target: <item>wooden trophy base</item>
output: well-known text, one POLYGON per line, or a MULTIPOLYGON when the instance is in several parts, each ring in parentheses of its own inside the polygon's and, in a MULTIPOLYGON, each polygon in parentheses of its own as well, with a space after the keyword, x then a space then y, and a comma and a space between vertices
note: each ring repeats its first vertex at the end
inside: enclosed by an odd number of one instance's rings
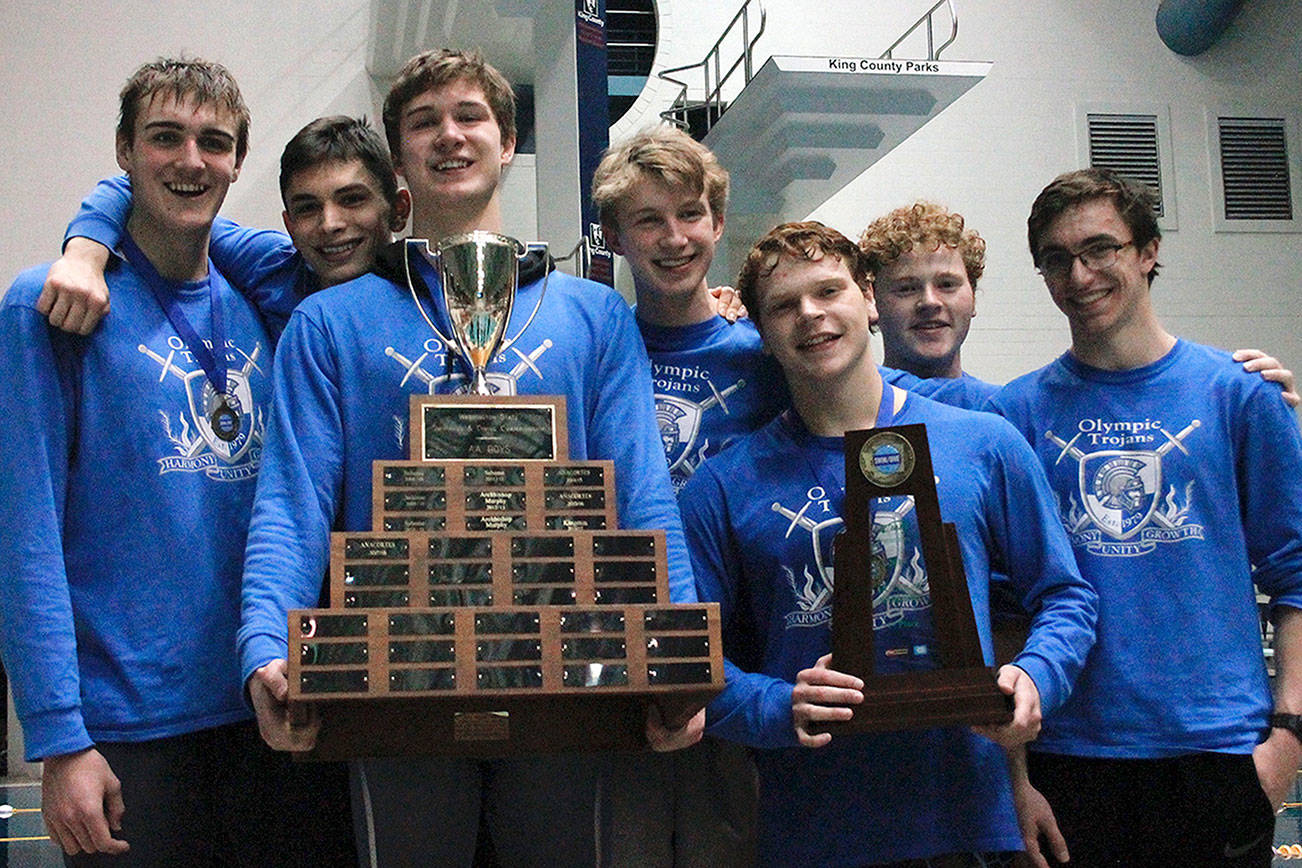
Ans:
POLYGON ((944 669, 921 673, 904 673, 892 676, 872 676, 865 680, 864 702, 855 708, 852 720, 828 723, 818 730, 836 734, 892 731, 938 727, 1005 724, 1012 719, 1012 701, 998 689, 993 672, 983 667, 944 669))
MULTIPOLYGON (((832 639, 832 668, 864 680, 864 702, 854 708, 852 720, 827 724, 825 732, 873 732, 962 725, 1003 724, 1012 720, 1012 700, 999 690, 994 673, 985 665, 955 525, 942 522, 925 426, 912 425, 846 432, 846 472, 845 527, 835 540, 832 639), (876 672, 875 595, 900 577, 892 573, 872 510, 888 501, 916 516, 918 550, 896 554, 924 568, 935 638, 922 648, 930 664, 893 674, 876 672)), ((886 527, 903 536, 903 519, 897 517, 894 527, 888 519, 886 527)))
POLYGON ((657 703, 665 720, 680 725, 705 706, 717 691, 709 688, 691 692, 678 688, 671 694, 643 693, 595 694, 579 696, 521 695, 511 697, 469 699, 464 697, 397 699, 359 699, 334 702, 322 708, 322 725, 314 751, 295 754, 295 759, 329 761, 362 758, 424 755, 488 758, 547 753, 619 751, 636 752, 648 749, 645 734, 648 706, 657 703))
POLYGON ((654 702, 670 729, 683 725, 725 687, 718 604, 709 604, 609 606, 468 607, 348 610, 297 610, 290 616, 289 713, 300 722, 314 710, 323 722, 312 760, 414 755, 491 757, 548 752, 644 749, 648 706, 654 702))

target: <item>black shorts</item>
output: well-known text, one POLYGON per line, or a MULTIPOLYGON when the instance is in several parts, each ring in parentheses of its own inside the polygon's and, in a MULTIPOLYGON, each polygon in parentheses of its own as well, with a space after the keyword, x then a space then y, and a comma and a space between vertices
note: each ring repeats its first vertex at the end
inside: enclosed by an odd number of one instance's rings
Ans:
POLYGON ((1198 753, 1159 759, 1100 759, 1030 751, 1028 762, 1031 783, 1048 799, 1068 847, 1072 868, 1095 866, 1258 866, 1266 868, 1271 865, 1275 820, 1273 808, 1261 787, 1251 754, 1198 753))
POLYGON ((260 739, 255 723, 246 721, 171 737, 132 743, 102 743, 95 745, 120 781, 125 809, 121 831, 113 835, 129 842, 131 850, 122 856, 91 854, 64 858, 74 868, 150 866, 251 866, 356 866, 346 768, 339 764, 294 762, 289 754, 273 751, 260 739))

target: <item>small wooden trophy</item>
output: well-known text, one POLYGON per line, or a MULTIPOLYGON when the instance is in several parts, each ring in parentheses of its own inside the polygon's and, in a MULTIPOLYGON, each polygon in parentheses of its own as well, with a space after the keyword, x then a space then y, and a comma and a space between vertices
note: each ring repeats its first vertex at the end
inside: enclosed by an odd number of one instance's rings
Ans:
POLYGON ((829 723, 824 730, 835 733, 896 730, 942 726, 1005 723, 1011 720, 1011 701, 998 688, 992 671, 985 665, 954 524, 942 523, 925 426, 913 425, 846 432, 846 492, 843 511, 844 528, 835 541, 832 640, 832 667, 864 680, 864 698, 850 721, 829 723))

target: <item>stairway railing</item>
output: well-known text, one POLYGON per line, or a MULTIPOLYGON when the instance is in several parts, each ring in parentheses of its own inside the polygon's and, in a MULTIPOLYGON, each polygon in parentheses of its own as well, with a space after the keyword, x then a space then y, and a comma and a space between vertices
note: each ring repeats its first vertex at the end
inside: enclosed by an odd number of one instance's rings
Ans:
POLYGON ((939 0, 935 4, 900 36, 879 58, 886 59, 892 58, 895 50, 922 25, 926 24, 927 46, 927 60, 938 60, 942 51, 955 41, 958 30, 958 17, 952 0, 939 0), (938 47, 934 47, 934 14, 942 7, 947 7, 951 24, 949 38, 938 47))
MULTIPOLYGON (((724 97, 724 86, 739 68, 743 73, 742 88, 754 77, 754 46, 766 28, 766 13, 761 0, 746 0, 703 60, 659 72, 658 77, 679 87, 678 93, 670 107, 660 114, 663 119, 702 138, 719 118, 727 107, 724 97), (722 66, 722 46, 738 25, 741 32, 742 49, 738 57, 724 70, 722 66), (673 76, 697 69, 701 70, 703 80, 702 99, 691 99, 689 83, 673 76), (758 24, 752 37, 751 5, 757 7, 758 24), (702 124, 701 128, 693 130, 689 118, 702 124)), ((935 4, 915 22, 878 57, 889 60, 900 46, 921 27, 925 26, 928 60, 936 60, 957 38, 958 18, 953 0, 938 0, 935 4), (951 22, 948 37, 939 46, 935 45, 936 14, 944 7, 951 22)))
POLYGON ((754 76, 754 46, 766 29, 766 13, 761 0, 745 0, 720 37, 702 61, 662 71, 658 77, 679 86, 679 92, 670 108, 661 113, 661 117, 683 129, 689 129, 688 112, 704 110, 706 131, 724 111, 724 86, 739 68, 743 73, 743 88, 754 76), (722 45, 739 25, 742 47, 740 55, 730 63, 726 71, 722 67, 722 45), (696 69, 701 69, 703 79, 702 98, 694 101, 689 98, 689 83, 673 77, 677 73, 682 73, 696 69), (758 24, 752 34, 751 5, 757 7, 758 24))

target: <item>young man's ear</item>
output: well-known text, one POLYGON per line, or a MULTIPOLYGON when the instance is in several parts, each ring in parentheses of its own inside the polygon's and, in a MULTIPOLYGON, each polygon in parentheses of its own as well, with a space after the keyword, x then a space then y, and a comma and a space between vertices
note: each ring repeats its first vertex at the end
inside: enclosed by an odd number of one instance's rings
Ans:
POLYGON ((623 255, 622 243, 621 243, 617 226, 611 221, 603 220, 601 225, 604 239, 607 248, 619 255, 623 255))
POLYGON ((516 144, 516 139, 513 137, 508 140, 503 141, 502 148, 501 165, 505 167, 510 165, 514 157, 516 144))
POLYGON ((125 172, 129 174, 131 167, 131 145, 126 135, 121 133, 115 134, 115 153, 118 166, 125 172))
POLYGON ((389 222, 389 227, 392 232, 399 232, 405 227, 411 210, 411 199, 409 191, 405 188, 399 188, 395 197, 389 222))
POLYGON ((1147 278, 1157 263, 1158 251, 1160 244, 1160 239, 1153 237, 1142 249, 1138 249, 1137 252, 1142 273, 1147 278))

